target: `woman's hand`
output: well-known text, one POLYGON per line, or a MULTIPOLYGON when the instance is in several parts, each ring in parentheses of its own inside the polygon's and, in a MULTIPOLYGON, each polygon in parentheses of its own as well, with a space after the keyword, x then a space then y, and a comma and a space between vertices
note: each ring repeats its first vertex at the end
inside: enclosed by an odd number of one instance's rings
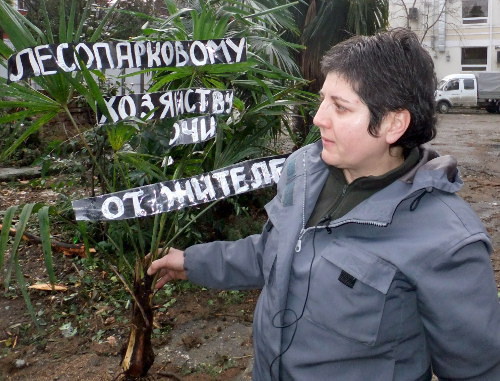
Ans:
POLYGON ((161 258, 152 262, 151 266, 148 268, 147 273, 148 275, 152 275, 159 272, 159 277, 157 282, 155 288, 159 289, 169 281, 178 279, 183 280, 187 279, 186 273, 184 269, 184 251, 173 248, 170 248, 167 254, 161 258))

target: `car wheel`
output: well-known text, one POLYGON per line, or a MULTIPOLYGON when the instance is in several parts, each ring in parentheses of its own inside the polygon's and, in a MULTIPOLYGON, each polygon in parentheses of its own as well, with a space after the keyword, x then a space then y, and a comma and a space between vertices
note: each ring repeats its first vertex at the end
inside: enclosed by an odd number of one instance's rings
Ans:
POLYGON ((448 103, 446 102, 439 102, 437 108, 439 112, 444 114, 448 113, 450 107, 448 103))

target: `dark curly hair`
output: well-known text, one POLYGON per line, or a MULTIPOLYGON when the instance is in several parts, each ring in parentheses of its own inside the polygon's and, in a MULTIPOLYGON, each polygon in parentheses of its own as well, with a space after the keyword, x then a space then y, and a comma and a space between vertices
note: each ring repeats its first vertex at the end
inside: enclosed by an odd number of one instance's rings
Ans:
POLYGON ((398 28, 371 36, 355 36, 334 46, 326 53, 321 62, 321 69, 324 75, 333 72, 343 77, 351 86, 368 108, 370 112, 370 123, 368 130, 372 136, 376 136, 383 118, 391 111, 408 110, 411 115, 411 121, 404 135, 392 145, 402 147, 407 150, 432 140, 436 133, 436 121, 434 92, 437 84, 433 61, 429 54, 421 45, 416 35, 410 30, 398 28))

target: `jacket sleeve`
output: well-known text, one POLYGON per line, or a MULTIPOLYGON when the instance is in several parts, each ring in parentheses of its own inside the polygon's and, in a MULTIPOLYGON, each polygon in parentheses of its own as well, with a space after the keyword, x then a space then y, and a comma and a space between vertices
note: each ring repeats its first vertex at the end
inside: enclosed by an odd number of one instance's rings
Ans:
MULTIPOLYGON (((263 229, 261 234, 253 235, 237 241, 217 241, 191 246, 185 250, 185 268, 189 280, 196 284, 212 288, 225 289, 242 289, 263 288, 265 281, 263 271, 263 261, 264 249, 273 226, 269 219, 263 229)), ((287 171, 282 171, 277 186, 278 196, 287 181, 287 171)), ((291 158, 299 154, 300 150, 293 153, 283 165, 286 169, 291 158)))
POLYGON ((267 227, 270 222, 263 228, 263 233, 246 237, 246 238, 235 241, 218 241, 195 245, 190 247, 185 250, 185 268, 189 280, 196 284, 212 288, 225 289, 241 289, 262 288, 264 281, 262 270, 262 257, 266 240, 268 234, 267 227))
POLYGON ((420 274, 417 289, 419 307, 431 352, 434 373, 442 380, 475 380, 487 381, 500 380, 500 306, 492 267, 489 256, 488 240, 484 237, 472 237, 456 246, 443 255, 437 256, 420 274))

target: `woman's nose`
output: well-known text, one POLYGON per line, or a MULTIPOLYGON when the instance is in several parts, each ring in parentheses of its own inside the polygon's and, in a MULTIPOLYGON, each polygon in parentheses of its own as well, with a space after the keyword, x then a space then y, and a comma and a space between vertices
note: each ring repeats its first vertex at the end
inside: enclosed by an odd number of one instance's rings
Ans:
POLYGON ((323 102, 322 102, 319 107, 313 119, 313 122, 317 127, 324 128, 328 126, 325 111, 323 106, 323 102))

